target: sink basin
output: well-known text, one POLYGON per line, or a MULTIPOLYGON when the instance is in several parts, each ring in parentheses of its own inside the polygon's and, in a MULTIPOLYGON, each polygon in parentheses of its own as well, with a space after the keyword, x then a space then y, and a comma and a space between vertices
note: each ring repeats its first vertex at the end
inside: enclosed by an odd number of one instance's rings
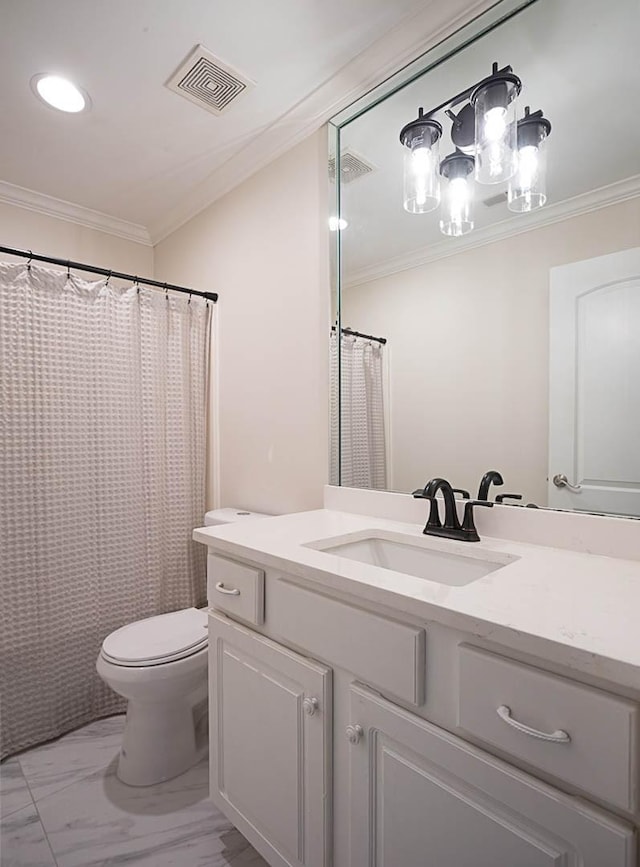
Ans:
POLYGON ((420 540, 404 537, 400 534, 394 534, 381 531, 317 541, 307 546, 328 554, 406 574, 451 586, 463 586, 489 574, 519 558, 495 552, 470 552, 466 554, 443 550, 420 544, 420 540))

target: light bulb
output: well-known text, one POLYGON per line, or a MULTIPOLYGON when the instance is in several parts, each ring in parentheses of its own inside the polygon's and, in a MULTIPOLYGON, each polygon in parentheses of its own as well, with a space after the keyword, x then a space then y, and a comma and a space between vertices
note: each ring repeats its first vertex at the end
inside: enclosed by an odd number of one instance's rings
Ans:
POLYGON ((329 229, 332 231, 345 230, 348 226, 348 221, 341 217, 331 216, 329 219, 329 229))
POLYGON ((530 189, 535 178, 538 168, 538 148, 534 146, 527 146, 520 149, 518 153, 518 177, 519 184, 522 189, 530 189))
POLYGON ((486 140, 494 142, 500 141, 504 135, 506 128, 506 117, 507 113, 505 108, 501 106, 497 106, 486 112, 485 117, 484 136, 486 140))
POLYGON ((468 183, 466 178, 455 178, 450 181, 449 200, 449 214, 451 222, 460 227, 464 213, 468 205, 470 196, 468 183))
POLYGON ((72 113, 77 113, 83 111, 87 105, 87 100, 81 90, 68 80, 58 76, 50 75, 36 77, 35 88, 41 99, 51 106, 61 111, 72 113))
POLYGON ((427 200, 427 186, 430 174, 433 172, 433 162, 430 148, 425 147, 416 147, 412 152, 412 167, 415 177, 415 196, 416 204, 421 207, 425 205, 427 200))
POLYGON ((520 148, 518 152, 518 168, 516 174, 509 182, 508 197, 508 206, 511 211, 518 212, 529 212, 543 206, 546 202, 545 165, 545 152, 541 142, 541 146, 527 145, 520 148))
POLYGON ((473 222, 470 216, 471 190, 467 177, 457 177, 451 179, 448 184, 443 205, 443 215, 440 221, 440 228, 443 233, 450 236, 460 236, 469 232, 473 229, 473 222))

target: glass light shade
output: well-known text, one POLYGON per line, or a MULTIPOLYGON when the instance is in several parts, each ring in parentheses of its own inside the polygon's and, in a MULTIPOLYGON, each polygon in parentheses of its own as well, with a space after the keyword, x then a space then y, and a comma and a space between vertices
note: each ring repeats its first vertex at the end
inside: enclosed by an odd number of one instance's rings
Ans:
POLYGON ((444 192, 441 211, 440 230, 444 235, 457 237, 463 235, 473 230, 474 224, 472 218, 472 193, 470 177, 452 177, 447 182, 444 192))
POLYGON ((517 98, 520 85, 506 77, 491 81, 479 87, 472 97, 475 113, 475 125, 476 155, 475 177, 478 182, 484 184, 497 184, 505 181, 514 175, 517 165, 517 98))
POLYGON ((546 190, 546 133, 543 132, 538 143, 526 142, 518 148, 518 166, 516 174, 510 180, 508 190, 508 209, 514 212, 529 212, 543 207, 547 199, 546 190))
POLYGON ((413 147, 405 147, 404 162, 404 207, 407 212, 416 214, 425 213, 436 209, 440 201, 440 185, 437 170, 439 162, 439 141, 429 144, 414 140, 413 147))

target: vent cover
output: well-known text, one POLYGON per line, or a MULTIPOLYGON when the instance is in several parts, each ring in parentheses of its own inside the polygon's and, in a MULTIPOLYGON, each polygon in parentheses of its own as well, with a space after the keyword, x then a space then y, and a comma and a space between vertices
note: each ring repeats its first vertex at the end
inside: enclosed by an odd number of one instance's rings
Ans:
POLYGON ((217 116, 226 111, 237 98, 256 85, 251 80, 218 59, 202 45, 197 45, 166 83, 166 87, 217 116))
MULTIPOLYGON (((350 183, 365 175, 374 171, 374 166, 353 150, 347 149, 341 152, 340 159, 341 183, 346 184, 350 183)), ((329 159, 329 175, 331 181, 335 181, 336 167, 336 161, 334 156, 329 159)))
POLYGON ((499 204, 506 203, 507 199, 507 192, 502 192, 489 198, 482 200, 482 204, 487 207, 492 207, 499 204))

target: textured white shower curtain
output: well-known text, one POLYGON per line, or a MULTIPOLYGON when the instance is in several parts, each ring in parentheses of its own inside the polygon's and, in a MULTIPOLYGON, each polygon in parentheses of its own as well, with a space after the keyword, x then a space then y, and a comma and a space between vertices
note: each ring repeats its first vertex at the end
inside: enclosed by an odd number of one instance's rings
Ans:
POLYGON ((96 676, 95 661, 103 638, 116 627, 147 616, 205 602, 205 550, 191 541, 191 528, 201 524, 205 503, 205 452, 206 390, 210 311, 205 301, 137 287, 117 289, 102 280, 90 283, 64 272, 22 264, 0 263, 0 699, 1 757, 53 737, 87 721, 122 709, 124 703, 96 676))
POLYGON ((330 484, 338 484, 338 467, 340 462, 340 483, 345 486, 379 489, 386 489, 386 456, 383 387, 383 347, 380 343, 351 335, 342 335, 341 346, 341 389, 338 388, 338 367, 337 336, 333 331, 330 344, 330 369, 331 375, 330 394, 331 408, 330 465, 330 484), (338 403, 339 399, 341 411, 341 435, 339 446, 338 425, 338 403))

